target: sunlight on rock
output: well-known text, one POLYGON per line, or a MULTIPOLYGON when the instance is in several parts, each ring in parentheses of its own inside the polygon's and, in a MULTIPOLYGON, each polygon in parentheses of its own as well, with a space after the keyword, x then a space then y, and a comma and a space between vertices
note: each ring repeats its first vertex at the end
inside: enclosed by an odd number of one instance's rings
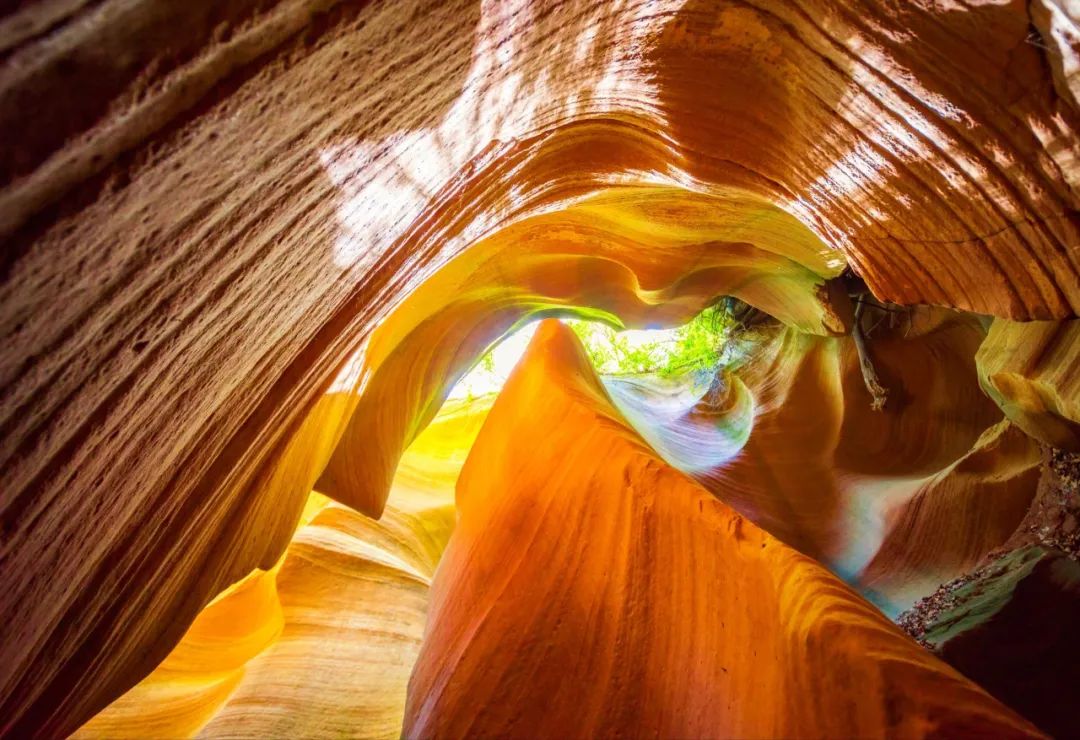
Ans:
POLYGON ((1076 613, 1080 524, 1080 11, 1075 0, 92 0, 37 0, 0 8, 0 654, 0 738, 637 737, 1072 737, 1080 674, 1068 627, 1076 613))

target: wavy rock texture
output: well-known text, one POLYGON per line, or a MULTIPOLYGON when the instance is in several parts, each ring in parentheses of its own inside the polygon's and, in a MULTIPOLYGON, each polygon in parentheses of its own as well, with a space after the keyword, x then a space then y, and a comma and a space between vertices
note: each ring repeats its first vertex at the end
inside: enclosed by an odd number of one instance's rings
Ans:
MULTIPOLYGON (((196 618, 180 642, 152 673, 76 733, 79 737, 191 737, 221 709, 243 679, 247 664, 280 639, 285 623, 277 577, 287 556, 283 560, 268 570, 256 570, 220 594, 196 618)), ((328 498, 312 493, 301 516, 300 530, 328 504, 328 498)))
POLYGON ((971 568, 989 551, 1003 543, 1020 522, 1035 493, 1040 457, 1037 447, 1022 435, 1009 434, 1003 444, 995 441, 1000 412, 979 392, 973 357, 985 333, 974 319, 946 312, 922 310, 892 330, 880 326, 867 344, 889 399, 883 412, 873 412, 851 339, 821 341, 792 333, 782 334, 758 361, 739 373, 755 395, 754 430, 741 454, 703 479, 704 484, 764 528, 868 590, 887 612, 895 614, 941 583, 971 568))
POLYGON ((673 394, 637 381, 605 380, 616 406, 660 455, 774 536, 833 568, 893 615, 943 583, 973 568, 990 551, 1004 544, 1020 523, 1035 494, 1041 458, 1037 444, 1002 418, 999 409, 979 391, 974 356, 985 334, 978 320, 948 311, 920 309, 891 327, 870 316, 867 346, 890 397, 883 411, 873 411, 852 339, 815 337, 789 329, 762 329, 733 354, 745 354, 709 393, 673 394))
POLYGON ((0 16, 0 306, 0 623, 0 733, 60 735, 75 729, 163 660, 207 602, 253 569, 274 567, 293 533, 308 495, 336 450, 359 469, 371 462, 371 479, 352 480, 338 462, 327 478, 341 498, 373 511, 382 507, 396 457, 432 416, 448 379, 529 310, 521 301, 617 311, 672 303, 671 321, 686 315, 711 289, 631 266, 642 241, 701 250, 717 271, 692 278, 760 301, 804 329, 828 313, 819 280, 849 264, 883 300, 951 306, 1015 320, 1072 318, 1079 307, 1076 110, 1069 95, 1074 60, 1065 11, 1017 2, 739 1, 406 2, 105 0, 20 4, 0 16), (545 255, 503 235, 575 233, 580 246, 619 253, 616 267, 558 275, 551 286, 519 281, 470 282, 489 309, 450 311, 443 328, 424 328, 461 355, 432 357, 402 376, 403 416, 392 411, 370 449, 357 454, 355 430, 372 420, 363 400, 387 391, 376 373, 442 305, 424 306, 376 341, 377 328, 423 282, 480 246, 545 255), (768 264, 784 294, 736 279, 739 256, 754 255, 743 277, 768 264), (594 233, 579 228, 584 210, 601 203, 611 218, 594 233), (652 206, 637 217, 611 204, 636 191, 652 206), (677 215, 685 203, 699 221, 683 231, 677 215), (631 289, 620 299, 604 295, 605 285, 631 289), (1048 43, 1029 43, 1033 22, 1048 43))
POLYGON ((1040 458, 1033 442, 1007 421, 988 428, 963 456, 937 473, 920 482, 914 494, 898 502, 890 501, 885 516, 886 529, 880 546, 874 556, 858 574, 857 584, 891 614, 933 591, 939 584, 971 570, 990 553, 1005 544, 1022 520, 1032 501, 1038 479, 1040 458))
MULTIPOLYGON (((1034 494, 1040 456, 1034 442, 1005 420, 971 441, 981 423, 1001 416, 990 400, 978 394, 972 357, 982 331, 977 322, 945 312, 921 312, 893 334, 879 330, 869 341, 892 396, 885 412, 862 413, 870 404, 848 339, 813 339, 793 330, 768 329, 745 362, 705 394, 684 385, 614 377, 603 381, 617 409, 664 459, 696 477, 722 499, 838 568, 843 552, 854 552, 868 564, 846 575, 888 612, 895 613, 973 566, 1015 530, 1034 494), (840 431, 830 437, 814 426, 802 442, 791 447, 799 413, 820 423, 833 416, 840 431), (927 435, 936 418, 952 418, 949 434, 927 435), (808 444, 815 431, 818 447, 808 444)), ((394 735, 400 727, 404 681, 415 653, 431 567, 439 551, 419 523, 444 522, 454 480, 488 407, 485 402, 451 402, 408 450, 395 477, 389 509, 378 524, 340 507, 323 516, 293 539, 278 586, 286 605, 286 633, 268 656, 260 656, 239 683, 220 687, 228 701, 217 705, 183 685, 178 692, 170 665, 187 652, 188 637, 154 674, 84 728, 96 735, 145 736, 154 717, 174 717, 171 734, 185 735, 184 709, 194 704, 213 717, 206 734, 317 734, 360 729, 374 736, 394 735), (395 614, 410 604, 411 631, 388 645, 369 634, 323 630, 315 647, 302 641, 289 648, 290 631, 310 624, 358 622, 395 614), (322 603, 311 595, 328 558, 354 564, 331 568, 349 577, 325 586, 322 603), (379 571, 392 561, 409 586, 406 593, 365 576, 365 568, 379 571), (151 700, 162 682, 178 696, 165 706, 151 700), (402 508, 424 510, 420 520, 403 520, 402 508), (429 552, 426 567, 415 566, 415 551, 429 552), (370 547, 388 554, 371 560, 370 547), (289 611, 299 592, 302 609, 289 611)), ((481 446, 473 466, 490 465, 491 453, 481 446)), ((216 604, 196 620, 196 626, 221 606, 216 604)))
POLYGON ((252 660, 231 696, 202 729, 202 737, 327 737, 334 736, 397 737, 400 733, 407 682, 422 635, 429 582, 448 530, 445 520, 441 539, 426 531, 432 525, 433 512, 405 512, 390 508, 379 523, 334 503, 293 539, 277 580, 285 623, 280 639, 263 654, 252 660))
POLYGON ((929 602, 904 615, 907 620, 918 614, 920 639, 952 666, 1025 715, 1054 737, 1075 737, 1076 727, 1074 709, 1075 687, 1080 676, 1080 654, 1073 628, 1080 616, 1080 563, 1059 551, 1034 545, 1014 550, 964 579, 944 585, 929 602))
POLYGON ((1030 436, 1055 447, 1080 453, 1080 321, 1018 323, 995 319, 977 357, 982 387, 1002 408, 1007 416, 1030 436))
POLYGON ((543 323, 493 408, 458 481, 459 520, 435 579, 425 640, 410 685, 404 735, 412 737, 521 736, 827 737, 974 733, 1008 736, 1034 734, 1034 729, 903 636, 895 626, 822 567, 780 543, 657 458, 612 405, 571 330, 551 321, 543 323), (809 680, 818 688, 811 696, 804 690, 809 680))
MULTIPOLYGON (((804 331, 823 334, 842 333, 850 323, 851 311, 846 294, 824 280, 839 275, 839 264, 812 233, 789 215, 732 194, 701 198, 673 188, 621 188, 577 201, 557 212, 524 219, 481 241, 416 289, 373 334, 361 357, 367 383, 343 436, 318 485, 321 489, 362 512, 379 515, 402 447, 429 421, 453 385, 495 340, 539 315, 573 312, 636 328, 677 325, 688 321, 719 293, 732 294, 804 331)), ((598 148, 586 131, 575 162, 598 148)))
POLYGON ((489 397, 469 402, 451 402, 404 454, 384 516, 377 522, 313 493, 282 561, 269 571, 257 570, 221 594, 201 612, 178 645, 152 673, 80 729, 75 736, 90 738, 205 737, 307 737, 338 736, 392 738, 400 736, 407 683, 418 650, 426 613, 428 584, 453 526, 453 491, 458 472, 492 402, 489 397))

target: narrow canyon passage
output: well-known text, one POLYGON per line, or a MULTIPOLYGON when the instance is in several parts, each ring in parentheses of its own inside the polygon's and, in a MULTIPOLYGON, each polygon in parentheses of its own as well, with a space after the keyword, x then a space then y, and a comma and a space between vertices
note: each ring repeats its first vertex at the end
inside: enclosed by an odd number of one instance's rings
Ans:
POLYGON ((30 0, 0 10, 0 233, 0 735, 7 737, 601 737, 1080 736, 1069 709, 1080 684, 1080 655, 1068 628, 1080 614, 1080 76, 1080 11, 1068 0, 565 0, 238 0, 30 0), (477 394, 469 381, 522 333, 518 358, 477 394), (662 351, 627 338, 667 329, 662 351))

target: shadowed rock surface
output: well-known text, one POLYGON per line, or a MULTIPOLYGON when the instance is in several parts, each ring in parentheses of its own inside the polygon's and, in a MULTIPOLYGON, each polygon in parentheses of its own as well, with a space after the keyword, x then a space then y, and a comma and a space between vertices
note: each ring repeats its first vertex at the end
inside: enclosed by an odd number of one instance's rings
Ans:
POLYGON ((486 420, 458 482, 459 520, 436 577, 425 640, 411 681, 404 731, 407 737, 535 736, 544 737, 650 736, 669 737, 854 737, 920 734, 1025 736, 1032 728, 907 639, 894 625, 818 564, 783 545, 657 458, 616 411, 569 329, 553 321, 543 323, 486 420), (818 691, 803 690, 811 680, 818 691))
MULTIPOLYGON (((136 735, 144 712, 125 692, 171 685, 154 671, 179 665, 211 682, 214 707, 174 694, 178 734, 229 730, 262 707, 293 714, 265 731, 318 732, 296 698, 335 671, 294 680, 269 655, 277 578, 303 571, 288 565, 290 547, 333 560, 345 552, 398 552, 371 544, 382 523, 323 548, 300 523, 315 490, 350 522, 382 517, 407 451, 433 420, 454 383, 500 338, 537 317, 579 316, 637 329, 681 324, 724 295, 751 307, 768 325, 743 368, 728 368, 724 400, 661 421, 643 396, 639 435, 648 440, 691 440, 678 464, 744 517, 840 575, 892 614, 998 549, 1023 517, 1038 463, 1032 444, 1077 450, 1080 281, 1079 36, 1074 5, 1050 0, 911 0, 567 0, 240 0, 31 0, 0 8, 0 624, 0 735, 67 736, 118 700, 136 735), (192 661, 185 639, 215 634, 227 595, 251 597, 230 649, 192 661), (889 395, 881 411, 872 411, 866 367, 874 367, 889 395), (864 307, 914 316, 894 324, 864 307)), ((394 667, 372 734, 395 735, 409 641, 393 639, 378 660, 394 667)), ((468 450, 454 442, 416 473, 449 488, 468 450)), ((420 588, 405 620, 414 634, 428 606, 420 588)), ((688 689, 683 701, 702 702, 709 689, 688 689)), ((289 576, 298 594, 312 582, 289 576)))
POLYGON ((1080 563, 1061 552, 1034 545, 1009 552, 982 569, 946 585, 899 618, 899 624, 949 664, 1036 723, 1055 738, 1076 736, 1074 711, 1075 687, 1080 679, 1080 654, 1073 628, 1080 617, 1080 563))

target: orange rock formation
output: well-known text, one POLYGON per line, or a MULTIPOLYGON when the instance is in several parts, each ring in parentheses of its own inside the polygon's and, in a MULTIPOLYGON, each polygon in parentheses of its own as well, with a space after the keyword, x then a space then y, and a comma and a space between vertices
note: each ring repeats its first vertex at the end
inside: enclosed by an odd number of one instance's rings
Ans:
POLYGON ((568 328, 545 321, 490 413, 458 482, 459 520, 435 580, 427 632, 410 688, 404 735, 411 737, 586 737, 609 736, 708 737, 855 737, 922 734, 1016 736, 1036 733, 1025 722, 923 650, 821 566, 780 543, 657 458, 612 405, 568 328))
MULTIPOLYGON (((1031 441, 1077 449, 1076 320, 1080 304, 1080 113, 1077 108, 1080 43, 1075 9, 1056 0, 886 1, 872 0, 425 0, 354 2, 339 0, 40 0, 0 8, 0 624, 0 734, 58 736, 73 732, 156 670, 197 673, 207 701, 224 708, 248 695, 253 661, 271 662, 273 598, 290 572, 288 550, 313 489, 362 516, 382 514, 403 454, 435 416, 450 387, 496 340, 532 317, 574 313, 628 326, 676 325, 720 295, 733 295, 779 319, 784 328, 736 378, 725 419, 752 412, 754 424, 731 427, 731 464, 694 472, 714 493, 787 542, 897 606, 969 564, 1001 539, 1029 494, 1031 441), (960 310, 909 336, 871 336, 869 350, 896 402, 874 415, 859 384, 849 289, 856 275, 879 302, 960 310), (251 604, 248 622, 214 621, 226 602, 251 604), (237 644, 202 663, 191 657, 226 633, 237 644), (800 465, 811 496, 795 496, 800 465)), ((212 709, 188 705, 180 732, 210 720, 212 709)))
POLYGON ((419 646, 426 614, 428 585, 453 524, 454 481, 492 401, 451 402, 404 454, 392 488, 391 502, 378 522, 314 493, 309 499, 299 527, 281 561, 268 571, 256 570, 217 597, 199 615, 170 655, 148 676, 75 733, 83 738, 214 737, 301 737, 332 736, 399 737, 407 683, 419 646))
POLYGON ((977 320, 948 312, 922 309, 894 329, 878 328, 871 342, 874 365, 890 396, 885 411, 873 411, 852 339, 825 339, 786 330, 762 341, 738 375, 752 397, 752 431, 740 453, 714 469, 694 474, 709 490, 786 543, 826 563, 868 590, 889 613, 896 613, 939 585, 973 567, 987 552, 1004 543, 1019 524, 1035 492, 1040 456, 1036 445, 1024 435, 999 423, 1002 412, 979 390, 973 355, 985 336, 977 320))

